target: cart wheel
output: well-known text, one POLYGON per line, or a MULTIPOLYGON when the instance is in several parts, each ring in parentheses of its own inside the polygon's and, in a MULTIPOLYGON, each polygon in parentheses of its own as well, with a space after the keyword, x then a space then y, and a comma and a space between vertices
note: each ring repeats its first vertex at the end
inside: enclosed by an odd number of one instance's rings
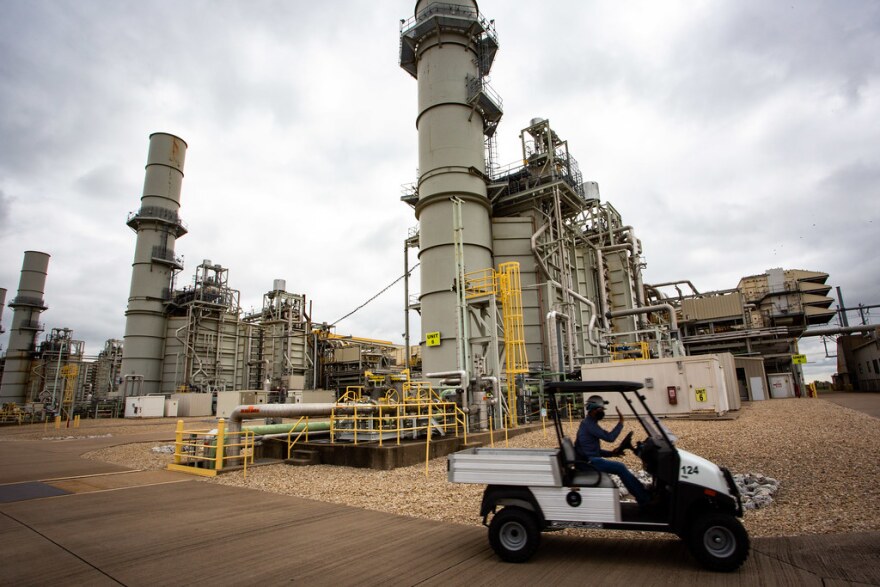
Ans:
POLYGON ((540 540, 540 533, 537 522, 533 513, 519 507, 506 507, 494 516, 489 527, 489 541, 492 548, 501 559, 507 562, 520 563, 527 561, 537 550, 540 540))
POLYGON ((687 544, 694 557, 708 569, 723 572, 730 572, 739 568, 747 558, 749 553, 749 538, 747 532, 739 521, 731 515, 715 513, 709 513, 698 517, 692 526, 688 535, 687 544))

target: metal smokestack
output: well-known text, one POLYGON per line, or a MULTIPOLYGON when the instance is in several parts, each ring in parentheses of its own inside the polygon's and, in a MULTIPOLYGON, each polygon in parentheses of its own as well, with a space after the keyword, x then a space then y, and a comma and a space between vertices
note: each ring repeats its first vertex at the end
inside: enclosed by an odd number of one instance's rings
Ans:
POLYGON ((452 288, 456 273, 456 261, 452 198, 460 199, 464 267, 467 272, 493 267, 490 209, 486 186, 485 136, 490 134, 501 115, 500 105, 496 104, 484 83, 497 47, 492 25, 481 16, 474 0, 457 0, 441 3, 421 0, 416 3, 414 18, 402 24, 400 66, 418 80, 418 113, 416 121, 419 137, 419 160, 418 199, 415 210, 420 232, 419 255, 420 262, 422 342, 428 332, 440 332, 440 346, 423 347, 423 372, 428 373, 470 369, 470 365, 459 365, 456 346, 457 298, 452 288))
POLYGON ((4 309, 7 290, 4 288, 0 288, 0 334, 4 333, 5 331, 2 326, 2 318, 4 309))
POLYGON ((44 329, 39 321, 41 313, 47 309, 43 297, 50 255, 36 251, 25 251, 22 267, 18 293, 9 305, 13 310, 13 318, 2 381, 0 385, 0 404, 25 402, 31 362, 31 355, 35 347, 37 334, 44 329))
POLYGON ((175 240, 188 232, 178 216, 185 155, 187 146, 182 139, 168 133, 155 133, 151 135, 140 209, 129 216, 127 223, 137 234, 126 320, 121 375, 143 377, 143 382, 136 390, 142 394, 159 393, 160 387, 166 326, 165 301, 169 299, 173 273, 182 269, 181 261, 174 254, 175 240))

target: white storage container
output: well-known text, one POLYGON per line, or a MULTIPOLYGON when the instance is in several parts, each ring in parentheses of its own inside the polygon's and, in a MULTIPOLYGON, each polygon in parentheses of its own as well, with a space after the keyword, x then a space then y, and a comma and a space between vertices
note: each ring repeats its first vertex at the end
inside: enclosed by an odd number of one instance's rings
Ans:
POLYGON ((178 402, 177 417, 208 416, 212 416, 212 394, 208 393, 199 393, 191 392, 189 393, 179 393, 171 395, 171 399, 178 402))
POLYGON ((131 396, 125 399, 125 418, 160 418, 164 416, 165 400, 165 396, 131 396))
MULTIPOLYGON (((725 364, 733 369, 733 361, 722 362, 716 355, 699 355, 585 365, 582 366, 582 380, 587 381, 631 381, 646 384, 640 393, 644 395, 651 410, 657 415, 683 415, 702 412, 726 413, 731 409, 727 385, 729 379, 736 381, 734 371, 729 378, 724 371, 725 364)), ((624 414, 632 414, 618 393, 607 393, 602 396, 611 403, 606 410, 610 417, 616 416, 615 408, 619 406, 624 414)), ((575 415, 579 420, 583 414, 575 415)))

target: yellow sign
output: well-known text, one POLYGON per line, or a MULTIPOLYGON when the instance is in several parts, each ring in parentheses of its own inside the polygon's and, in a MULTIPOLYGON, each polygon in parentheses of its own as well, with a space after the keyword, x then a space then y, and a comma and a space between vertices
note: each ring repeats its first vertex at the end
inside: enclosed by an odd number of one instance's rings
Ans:
POLYGON ((695 390, 696 402, 707 402, 707 397, 706 388, 696 388, 695 390))
POLYGON ((800 354, 795 354, 797 355, 792 355, 792 363, 795 364, 805 364, 807 363, 807 359, 806 355, 800 354))
POLYGON ((439 331, 435 332, 430 332, 426 334, 426 346, 432 347, 433 346, 440 346, 441 342, 440 335, 439 331))

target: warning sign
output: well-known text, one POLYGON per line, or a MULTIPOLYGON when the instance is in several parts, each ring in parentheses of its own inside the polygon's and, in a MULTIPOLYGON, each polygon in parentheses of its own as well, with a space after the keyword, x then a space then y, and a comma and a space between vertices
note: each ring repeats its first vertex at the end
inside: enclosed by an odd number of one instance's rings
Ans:
POLYGON ((800 354, 794 354, 796 355, 792 355, 792 363, 795 364, 805 364, 807 363, 807 359, 806 355, 800 354))
POLYGON ((432 347, 433 346, 440 346, 441 342, 440 336, 440 332, 439 331, 435 332, 426 333, 426 346, 432 347))
POLYGON ((706 388, 696 388, 695 392, 696 402, 707 402, 707 397, 706 388))

